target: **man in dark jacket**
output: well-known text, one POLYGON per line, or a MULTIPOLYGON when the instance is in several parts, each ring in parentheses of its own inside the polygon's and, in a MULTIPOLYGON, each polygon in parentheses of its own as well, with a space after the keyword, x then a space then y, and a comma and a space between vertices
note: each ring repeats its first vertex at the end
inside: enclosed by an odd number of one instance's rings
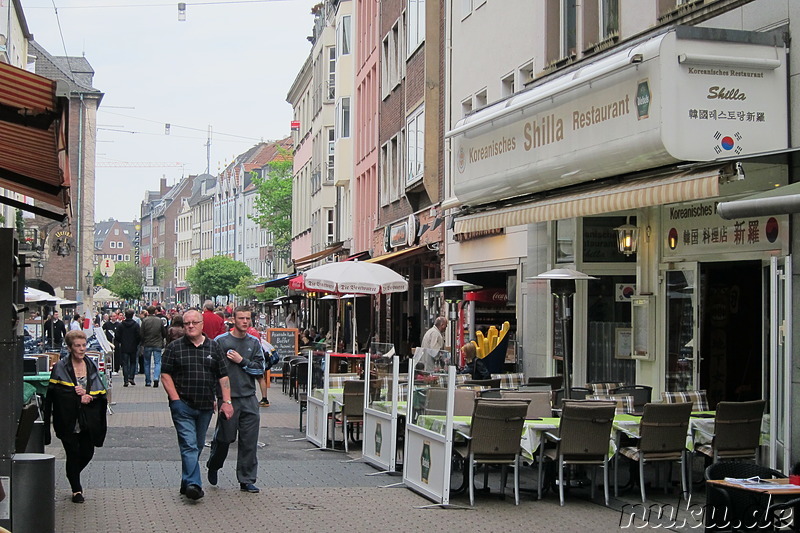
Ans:
POLYGON ((137 365, 137 354, 141 338, 140 326, 133 319, 134 311, 128 308, 125 312, 125 320, 118 324, 115 337, 115 345, 118 347, 123 366, 124 386, 135 385, 134 379, 137 365))
POLYGON ((58 311, 54 311, 50 318, 44 323, 43 328, 44 337, 46 345, 54 349, 59 350, 62 346, 64 337, 66 334, 66 328, 62 320, 60 320, 58 311))
POLYGON ((158 387, 160 374, 162 352, 166 335, 167 328, 164 320, 156 314, 156 307, 151 305, 147 308, 148 316, 142 319, 141 332, 144 362, 145 382, 146 387, 151 387, 151 357, 153 364, 152 381, 153 387, 158 387))

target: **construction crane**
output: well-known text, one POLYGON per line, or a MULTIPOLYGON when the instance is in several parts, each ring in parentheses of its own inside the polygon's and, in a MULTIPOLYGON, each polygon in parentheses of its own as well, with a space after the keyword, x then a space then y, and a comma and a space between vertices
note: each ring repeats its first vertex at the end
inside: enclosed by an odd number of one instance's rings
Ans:
POLYGON ((116 161, 103 161, 95 163, 95 167, 128 168, 155 168, 178 167, 182 167, 186 164, 179 162, 138 162, 116 161))

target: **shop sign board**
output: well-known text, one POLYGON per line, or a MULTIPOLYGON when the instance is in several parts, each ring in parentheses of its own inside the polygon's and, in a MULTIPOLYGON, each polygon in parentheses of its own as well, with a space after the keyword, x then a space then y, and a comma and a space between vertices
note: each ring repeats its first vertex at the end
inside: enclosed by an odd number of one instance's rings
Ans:
POLYGON ((784 250, 788 245, 788 215, 752 217, 725 220, 718 215, 716 209, 718 201, 703 201, 665 206, 661 208, 661 238, 662 256, 666 259, 698 255, 784 250))
POLYGON ((459 121, 448 135, 453 139, 454 165, 454 193, 462 203, 473 206, 685 161, 707 161, 786 148, 788 143, 786 59, 783 45, 754 39, 749 43, 677 36, 688 30, 673 30, 623 49, 486 108, 459 121))

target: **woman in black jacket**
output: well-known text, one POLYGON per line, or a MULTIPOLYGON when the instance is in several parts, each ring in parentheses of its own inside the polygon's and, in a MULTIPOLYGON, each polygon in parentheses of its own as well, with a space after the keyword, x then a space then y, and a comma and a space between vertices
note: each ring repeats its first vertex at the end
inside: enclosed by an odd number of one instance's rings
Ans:
POLYGON ((93 457, 94 449, 103 445, 107 429, 106 413, 107 407, 106 390, 96 366, 91 359, 86 358, 87 339, 82 330, 75 330, 67 333, 65 340, 70 355, 56 363, 51 373, 45 404, 46 444, 51 442, 49 427, 51 415, 56 436, 62 441, 66 456, 66 475, 72 488, 72 502, 77 503, 84 503, 80 474, 93 457))

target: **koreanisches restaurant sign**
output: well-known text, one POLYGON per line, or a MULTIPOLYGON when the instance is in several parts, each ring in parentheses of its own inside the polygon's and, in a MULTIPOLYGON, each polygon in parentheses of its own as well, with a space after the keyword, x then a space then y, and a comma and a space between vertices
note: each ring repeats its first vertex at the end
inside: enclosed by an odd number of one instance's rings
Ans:
POLYGON ((783 48, 762 35, 762 42, 743 31, 751 42, 702 40, 703 29, 677 29, 652 38, 574 70, 462 119, 447 136, 453 139, 455 195, 461 203, 474 206, 617 175, 635 172, 683 161, 706 161, 785 148, 788 142, 786 120, 787 106, 785 54, 783 48))

